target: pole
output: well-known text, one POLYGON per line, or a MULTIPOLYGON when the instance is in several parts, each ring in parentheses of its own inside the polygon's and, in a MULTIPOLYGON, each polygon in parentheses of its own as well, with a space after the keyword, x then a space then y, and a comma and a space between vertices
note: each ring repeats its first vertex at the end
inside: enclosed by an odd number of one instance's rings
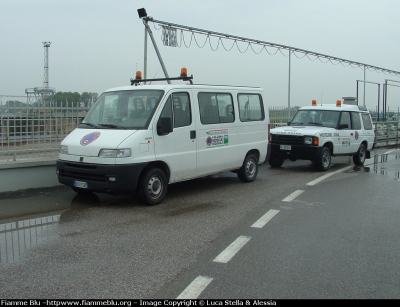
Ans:
MULTIPOLYGON (((164 74, 166 78, 169 78, 169 76, 166 69, 164 64, 160 53, 157 46, 151 30, 147 22, 147 18, 143 18, 143 22, 151 39, 156 52, 160 63, 162 67, 164 74)), ((167 80, 168 84, 172 84, 170 80, 167 80)))
MULTIPOLYGON (((366 83, 366 67, 364 64, 364 81, 363 96, 363 105, 365 108, 365 99, 366 83)), ((358 100, 357 103, 358 105, 358 100)))
POLYGON ((290 112, 290 95, 291 79, 291 50, 289 47, 289 63, 288 80, 288 121, 289 121, 291 117, 290 112))
MULTIPOLYGON (((146 81, 147 77, 147 27, 145 27, 144 36, 144 78, 146 81)), ((146 82, 143 83, 146 84, 146 82)))

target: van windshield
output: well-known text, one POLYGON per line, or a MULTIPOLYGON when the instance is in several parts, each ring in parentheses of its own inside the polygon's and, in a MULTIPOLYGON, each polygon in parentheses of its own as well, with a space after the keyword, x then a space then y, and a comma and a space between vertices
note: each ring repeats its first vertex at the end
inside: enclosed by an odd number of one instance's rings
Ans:
POLYGON ((137 130, 142 129, 147 129, 150 123, 152 117, 164 93, 162 90, 129 90, 125 91, 106 92, 101 95, 92 107, 78 128, 114 129, 133 129, 137 130))
POLYGON ((339 111, 321 110, 299 110, 295 115, 289 125, 292 126, 300 125, 307 126, 320 126, 333 128, 337 128, 340 113, 339 111))

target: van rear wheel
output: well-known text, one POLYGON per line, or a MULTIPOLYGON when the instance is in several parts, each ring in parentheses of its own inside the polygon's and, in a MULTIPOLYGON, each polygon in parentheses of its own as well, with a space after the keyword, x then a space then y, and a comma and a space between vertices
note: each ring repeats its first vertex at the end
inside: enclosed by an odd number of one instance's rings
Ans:
POLYGON ((255 180, 257 176, 258 172, 258 158, 253 154, 249 154, 251 155, 247 155, 244 161, 242 166, 237 173, 238 178, 243 182, 251 182, 255 180))
POLYGON ((161 169, 157 168, 153 168, 147 170, 143 175, 139 183, 137 190, 137 194, 142 202, 146 205, 156 205, 161 203, 165 197, 167 192, 168 183, 167 178, 165 174, 161 169))

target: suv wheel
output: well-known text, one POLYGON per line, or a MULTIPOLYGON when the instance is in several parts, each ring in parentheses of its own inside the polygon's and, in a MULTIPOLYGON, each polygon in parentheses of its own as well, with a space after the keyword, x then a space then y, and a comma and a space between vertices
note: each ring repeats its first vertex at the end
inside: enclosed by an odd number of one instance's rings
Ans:
POLYGON ((361 144, 356 154, 354 155, 353 156, 353 161, 355 165, 359 165, 360 166, 364 164, 366 157, 366 148, 364 144, 361 144))
POLYGON ((317 167, 319 171, 326 171, 330 168, 331 162, 331 153, 328 147, 323 147, 319 157, 318 158, 317 163, 317 167))

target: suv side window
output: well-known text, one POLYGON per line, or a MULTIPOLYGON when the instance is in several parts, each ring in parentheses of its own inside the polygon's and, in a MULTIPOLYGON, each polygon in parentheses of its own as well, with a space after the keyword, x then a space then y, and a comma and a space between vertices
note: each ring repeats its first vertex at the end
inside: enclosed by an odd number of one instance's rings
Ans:
POLYGON ((351 129, 350 112, 341 112, 340 125, 347 125, 347 128, 342 128, 345 129, 351 129))
POLYGON ((372 130, 372 125, 371 116, 367 113, 362 113, 362 118, 365 131, 366 130, 372 130))
POLYGON ((351 117, 354 131, 355 130, 361 130, 361 126, 360 113, 356 112, 351 112, 351 117))

